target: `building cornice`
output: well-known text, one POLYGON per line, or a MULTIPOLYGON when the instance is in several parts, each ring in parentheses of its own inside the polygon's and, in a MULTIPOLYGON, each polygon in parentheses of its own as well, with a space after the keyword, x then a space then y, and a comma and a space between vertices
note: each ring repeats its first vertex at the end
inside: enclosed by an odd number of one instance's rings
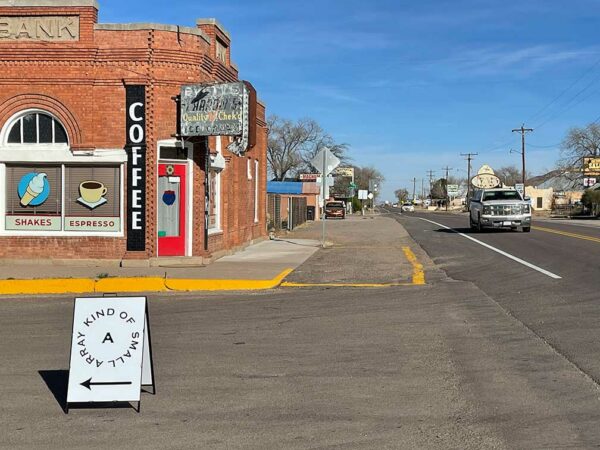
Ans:
POLYGON ((198 36, 210 45, 210 39, 201 29, 190 27, 152 23, 101 23, 94 26, 95 30, 120 31, 130 31, 151 30, 164 31, 187 34, 198 36))
POLYGON ((21 8, 38 7, 48 8, 83 7, 94 7, 97 11, 99 8, 97 0, 0 0, 0 8, 9 7, 21 8))

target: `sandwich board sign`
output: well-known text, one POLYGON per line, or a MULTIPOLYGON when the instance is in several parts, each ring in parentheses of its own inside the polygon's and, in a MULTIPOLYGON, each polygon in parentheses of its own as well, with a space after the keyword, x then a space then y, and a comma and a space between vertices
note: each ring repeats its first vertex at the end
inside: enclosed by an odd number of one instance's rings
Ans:
POLYGON ((140 411, 141 386, 152 386, 155 391, 147 302, 146 297, 82 297, 75 298, 66 412, 70 403, 137 402, 140 411))

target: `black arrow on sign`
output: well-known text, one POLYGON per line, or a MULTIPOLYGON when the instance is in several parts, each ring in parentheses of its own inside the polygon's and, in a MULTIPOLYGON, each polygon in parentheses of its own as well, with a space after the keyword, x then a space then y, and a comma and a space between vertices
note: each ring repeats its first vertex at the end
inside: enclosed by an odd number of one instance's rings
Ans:
POLYGON ((81 383, 80 384, 85 387, 89 390, 91 390, 91 386, 112 385, 129 385, 133 383, 131 381, 109 382, 92 382, 92 378, 89 379, 81 383))

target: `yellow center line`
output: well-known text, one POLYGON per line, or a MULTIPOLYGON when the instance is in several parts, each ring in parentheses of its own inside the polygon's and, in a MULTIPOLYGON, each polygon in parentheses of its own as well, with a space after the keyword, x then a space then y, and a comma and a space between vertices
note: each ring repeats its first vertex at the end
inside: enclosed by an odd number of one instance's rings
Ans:
POLYGON ((550 228, 535 226, 531 227, 535 230, 561 235, 575 238, 600 243, 600 238, 579 234, 562 231, 550 228))

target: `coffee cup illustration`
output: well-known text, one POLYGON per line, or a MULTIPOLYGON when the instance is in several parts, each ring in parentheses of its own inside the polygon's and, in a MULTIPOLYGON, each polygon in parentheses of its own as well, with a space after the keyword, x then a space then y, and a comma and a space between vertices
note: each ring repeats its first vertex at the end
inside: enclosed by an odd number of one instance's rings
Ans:
POLYGON ((88 180, 80 183, 79 190, 81 198, 87 203, 92 204, 98 203, 102 200, 103 196, 107 194, 107 189, 103 183, 93 180, 88 180))

